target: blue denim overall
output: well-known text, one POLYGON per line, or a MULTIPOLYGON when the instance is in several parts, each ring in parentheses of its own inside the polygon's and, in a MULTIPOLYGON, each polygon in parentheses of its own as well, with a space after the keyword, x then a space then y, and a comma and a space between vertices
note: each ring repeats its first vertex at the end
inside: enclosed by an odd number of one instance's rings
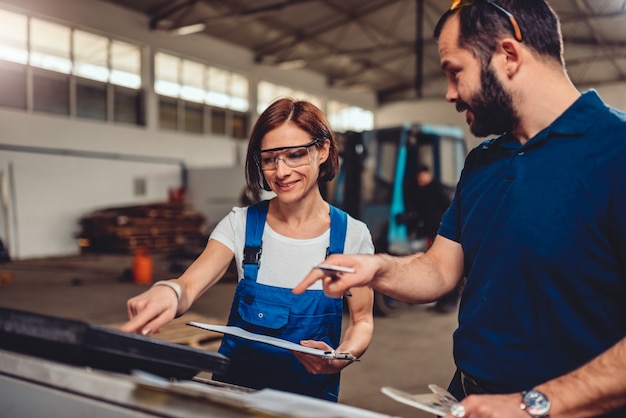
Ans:
MULTIPOLYGON (((308 290, 299 295, 294 295, 291 289, 259 284, 256 280, 261 257, 262 237, 269 201, 262 201, 248 208, 246 224, 246 241, 243 264, 244 278, 238 283, 227 325, 240 327, 248 331, 275 337, 298 343, 302 340, 322 340, 335 349, 340 342, 343 306, 342 299, 325 297, 323 290, 308 290)), ((340 373, 315 375, 308 372, 290 351, 280 348, 231 336, 225 335, 218 352, 230 358, 229 368, 226 374, 212 377, 216 380, 256 389, 269 388, 306 395, 336 402, 338 398, 340 373)), ((343 253, 347 226, 347 214, 331 205, 330 244, 326 253, 343 253)))

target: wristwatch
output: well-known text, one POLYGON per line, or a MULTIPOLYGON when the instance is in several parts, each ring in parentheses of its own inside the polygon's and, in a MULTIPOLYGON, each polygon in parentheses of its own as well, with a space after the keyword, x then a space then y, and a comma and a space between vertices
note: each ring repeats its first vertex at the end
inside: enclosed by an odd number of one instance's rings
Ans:
POLYGON ((523 391, 522 394, 522 401, 519 407, 534 418, 544 418, 549 417, 550 408, 551 404, 549 400, 545 394, 536 390, 532 389, 531 390, 523 391))

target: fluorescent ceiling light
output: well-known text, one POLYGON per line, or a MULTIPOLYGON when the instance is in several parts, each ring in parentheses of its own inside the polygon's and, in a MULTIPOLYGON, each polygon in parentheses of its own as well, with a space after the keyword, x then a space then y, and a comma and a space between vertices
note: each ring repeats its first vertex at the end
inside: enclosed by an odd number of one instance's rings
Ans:
POLYGON ((198 24, 193 24, 174 29, 172 31, 173 34, 182 36, 191 34, 203 31, 206 27, 207 26, 203 23, 196 23, 198 24))
POLYGON ((296 59, 294 60, 284 61, 277 64, 277 67, 282 70, 291 70, 304 68, 306 65, 306 61, 303 59, 296 59))

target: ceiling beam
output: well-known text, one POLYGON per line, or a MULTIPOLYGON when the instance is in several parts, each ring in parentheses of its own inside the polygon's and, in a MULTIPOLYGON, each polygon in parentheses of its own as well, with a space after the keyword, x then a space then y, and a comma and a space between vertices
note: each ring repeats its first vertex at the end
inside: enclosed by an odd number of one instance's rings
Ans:
MULTIPOLYGON (((317 26, 313 26, 302 31, 294 31, 291 36, 299 42, 304 42, 319 43, 316 39, 321 35, 326 33, 348 23, 352 23, 364 16, 368 15, 388 6, 393 2, 387 1, 383 1, 367 7, 360 8, 357 12, 346 13, 345 10, 338 19, 325 19, 317 26)), ((284 40, 279 40, 272 44, 267 45, 262 49, 256 51, 257 55, 271 55, 280 49, 284 42, 284 40)), ((329 45, 322 45, 329 49, 329 45)))
MULTIPOLYGON (((591 34, 591 38, 595 41, 601 46, 600 51, 608 60, 616 71, 619 73, 621 79, 624 77, 624 73, 621 67, 613 60, 611 51, 607 49, 603 38, 599 36, 594 25, 592 23, 590 17, 584 20, 587 27, 588 27, 591 34)), ((591 13, 592 9, 586 0, 576 0, 576 4, 579 9, 582 13, 587 15, 591 13)))
POLYGON ((171 4, 171 2, 167 2, 163 3, 162 11, 155 14, 151 14, 149 24, 149 28, 152 30, 159 29, 159 24, 160 22, 169 18, 181 10, 185 11, 189 11, 199 0, 185 0, 178 3, 171 4))

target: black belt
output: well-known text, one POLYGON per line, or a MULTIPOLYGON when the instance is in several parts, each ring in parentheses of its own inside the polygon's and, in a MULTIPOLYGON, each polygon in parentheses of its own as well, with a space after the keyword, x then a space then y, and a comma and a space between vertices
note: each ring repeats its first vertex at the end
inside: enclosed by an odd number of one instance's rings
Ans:
POLYGON ((484 384, 480 382, 476 379, 472 377, 461 371, 460 372, 461 384, 466 397, 473 394, 483 394, 498 393, 495 391, 491 390, 484 384))

